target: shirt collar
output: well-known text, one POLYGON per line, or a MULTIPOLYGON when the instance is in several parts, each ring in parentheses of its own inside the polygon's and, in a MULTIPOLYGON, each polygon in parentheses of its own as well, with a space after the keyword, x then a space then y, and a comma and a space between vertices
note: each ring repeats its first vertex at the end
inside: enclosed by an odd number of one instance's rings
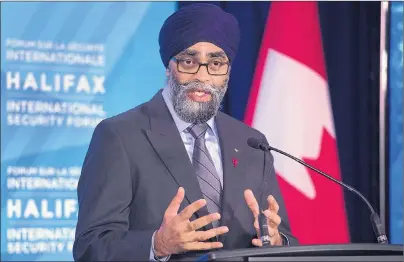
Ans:
MULTIPOLYGON (((171 98, 171 94, 170 90, 168 86, 167 86, 163 89, 162 94, 163 98, 169 110, 170 114, 171 114, 176 125, 180 133, 186 131, 186 129, 193 123, 189 123, 182 120, 175 111, 173 107, 171 98)), ((215 118, 213 117, 206 122, 217 138, 217 132, 215 124, 215 118)))

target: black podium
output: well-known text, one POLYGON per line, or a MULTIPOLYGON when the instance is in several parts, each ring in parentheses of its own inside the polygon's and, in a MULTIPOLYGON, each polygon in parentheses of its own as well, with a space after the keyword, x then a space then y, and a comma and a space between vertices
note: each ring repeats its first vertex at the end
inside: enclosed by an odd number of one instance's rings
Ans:
POLYGON ((258 248, 241 249, 235 250, 223 250, 206 253, 193 261, 274 261, 278 262, 311 261, 345 261, 360 261, 364 262, 371 261, 385 262, 392 261, 404 261, 403 252, 403 245, 379 244, 346 244, 342 245, 311 245, 289 246, 258 248))

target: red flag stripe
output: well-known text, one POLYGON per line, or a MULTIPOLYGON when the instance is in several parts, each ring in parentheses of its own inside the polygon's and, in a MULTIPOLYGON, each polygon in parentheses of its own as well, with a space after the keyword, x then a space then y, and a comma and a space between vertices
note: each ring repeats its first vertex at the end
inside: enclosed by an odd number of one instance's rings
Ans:
POLYGON ((321 38, 321 31, 318 23, 314 23, 319 20, 317 6, 317 2, 273 2, 267 20, 267 25, 264 31, 261 47, 258 57, 257 64, 254 75, 245 115, 245 123, 250 126, 253 121, 257 97, 261 83, 262 76, 269 48, 274 49, 295 59, 305 64, 321 75, 326 80, 327 80, 321 38), (306 52, 307 48, 314 48, 322 52, 316 52, 314 56, 312 53, 306 52), (310 15, 315 19, 305 19, 310 15), (302 28, 305 30, 297 30, 297 28, 302 28), (270 12, 276 8, 276 12, 270 12), (294 17, 294 19, 289 18, 294 17))
POLYGON ((267 31, 268 43, 267 47, 274 49, 306 65, 321 75, 326 81, 326 76, 323 53, 317 6, 317 2, 273 2, 271 8, 276 9, 276 12, 270 12, 269 17, 268 25, 269 30, 267 31), (320 52, 309 52, 306 50, 317 50, 320 52))

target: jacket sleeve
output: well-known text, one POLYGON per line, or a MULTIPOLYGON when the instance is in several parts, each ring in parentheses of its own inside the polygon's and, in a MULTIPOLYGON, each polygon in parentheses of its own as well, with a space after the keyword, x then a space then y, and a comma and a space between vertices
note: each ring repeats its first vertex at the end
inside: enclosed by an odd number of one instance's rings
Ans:
POLYGON ((130 206, 133 196, 133 183, 131 175, 132 171, 123 143, 111 124, 104 120, 95 128, 83 166, 77 189, 79 210, 73 253, 74 261, 119 261, 132 260, 147 261, 150 257, 151 243, 154 230, 137 231, 129 230, 129 222, 130 206))

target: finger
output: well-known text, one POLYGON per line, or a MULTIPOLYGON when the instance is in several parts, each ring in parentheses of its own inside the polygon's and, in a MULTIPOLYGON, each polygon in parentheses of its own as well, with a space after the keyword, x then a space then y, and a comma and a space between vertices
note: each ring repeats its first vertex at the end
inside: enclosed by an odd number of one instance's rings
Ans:
POLYGON ((258 217, 259 211, 259 206, 257 201, 253 193, 250 189, 248 189, 244 191, 244 194, 245 200, 248 206, 252 212, 255 218, 258 217))
POLYGON ((271 239, 278 235, 279 233, 278 229, 276 228, 268 228, 268 233, 271 239))
POLYGON ((222 246, 224 245, 220 242, 188 242, 190 243, 186 243, 183 245, 183 249, 186 251, 203 250, 215 249, 224 247, 222 246))
POLYGON ((216 221, 220 219, 220 214, 218 213, 212 213, 214 214, 210 214, 197 219, 193 221, 188 224, 188 231, 194 231, 203 227, 214 221, 216 221))
POLYGON ((269 227, 278 227, 281 223, 281 218, 278 214, 274 212, 269 210, 265 210, 264 213, 265 217, 267 218, 269 227))
POLYGON ((195 201, 182 210, 179 214, 180 219, 183 220, 187 220, 191 218, 193 214, 201 208, 206 205, 206 200, 204 199, 200 199, 196 201, 195 201))
POLYGON ((279 206, 277 202, 273 196, 271 195, 269 195, 267 199, 268 203, 268 208, 276 213, 278 213, 279 209, 279 206))
POLYGON ((190 241, 195 241, 200 242, 205 241, 209 239, 226 233, 229 231, 228 227, 224 226, 223 227, 215 228, 211 229, 207 231, 199 231, 192 233, 192 240, 190 241))
POLYGON ((260 237, 260 232, 258 219, 257 218, 254 222, 254 227, 257 233, 257 236, 260 237))
POLYGON ((173 216, 177 215, 178 211, 183 200, 184 199, 185 191, 183 187, 179 187, 179 188, 176 194, 172 200, 165 212, 165 216, 173 216))
POLYGON ((269 229, 269 232, 271 245, 278 245, 282 244, 282 239, 280 234, 278 230, 276 229, 269 229))
POLYGON ((259 224, 258 220, 255 220, 254 223, 254 228, 259 231, 259 224))
POLYGON ((262 241, 260 239, 256 238, 252 240, 252 244, 255 246, 260 247, 262 246, 262 241))

